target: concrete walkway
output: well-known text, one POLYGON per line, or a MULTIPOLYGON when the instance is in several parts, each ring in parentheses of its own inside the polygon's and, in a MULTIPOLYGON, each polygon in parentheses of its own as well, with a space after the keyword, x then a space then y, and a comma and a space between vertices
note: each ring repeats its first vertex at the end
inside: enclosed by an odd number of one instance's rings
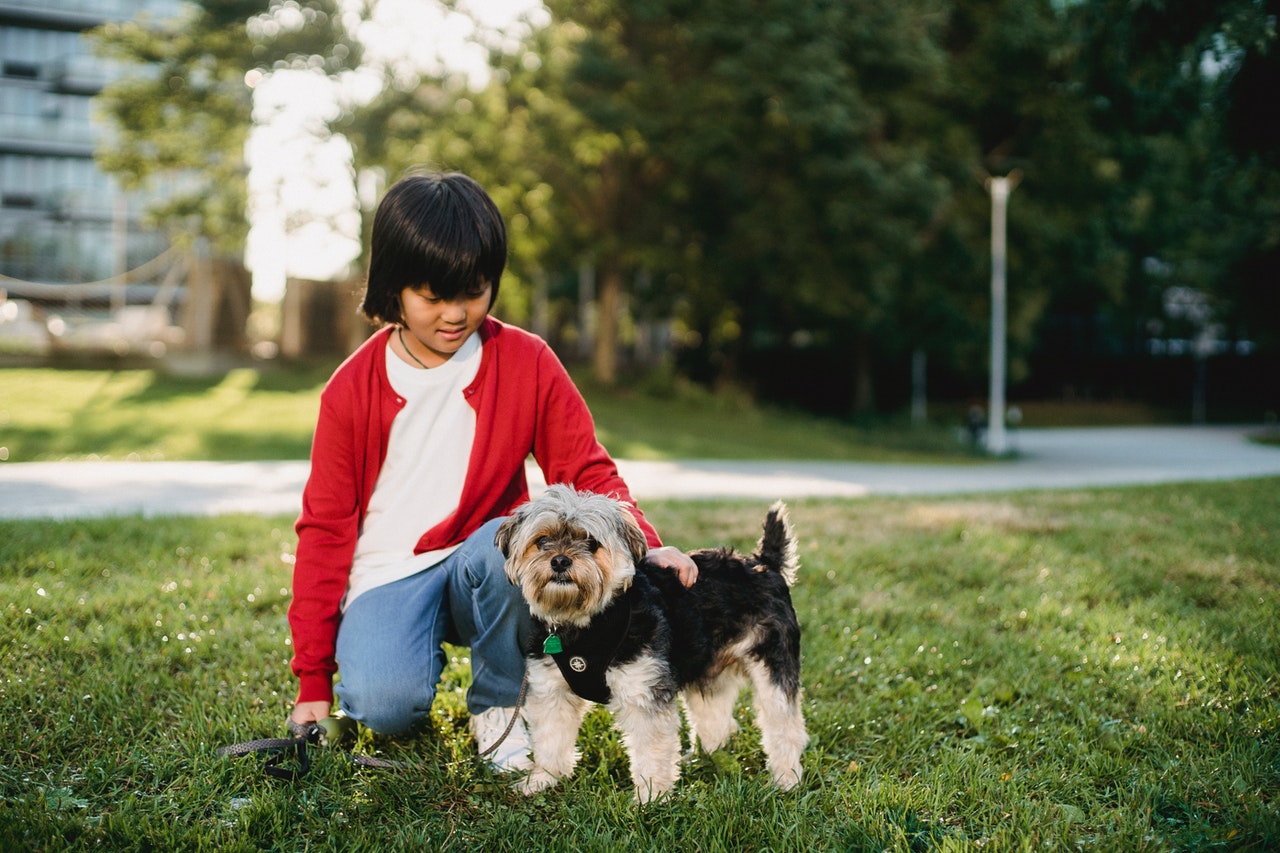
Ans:
MULTIPOLYGON (((1280 476, 1280 449, 1248 442, 1249 429, 1238 427, 1169 427, 1021 430, 1011 438, 1016 457, 1005 461, 949 465, 923 465, 814 461, 700 461, 650 462, 620 459, 618 467, 638 499, 739 497, 766 500, 815 496, 918 495, 1142 484, 1280 476)), ((260 514, 297 514, 308 469, 307 461, 230 463, 158 462, 0 463, 0 518, 68 518, 132 513, 211 515, 232 512, 260 514)), ((543 485, 538 469, 530 468, 530 486, 535 492, 543 485)))

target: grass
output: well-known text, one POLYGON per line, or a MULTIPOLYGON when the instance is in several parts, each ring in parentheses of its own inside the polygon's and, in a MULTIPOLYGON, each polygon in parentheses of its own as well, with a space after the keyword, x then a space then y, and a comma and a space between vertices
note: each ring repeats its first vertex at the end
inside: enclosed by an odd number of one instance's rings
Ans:
MULTIPOLYGON (((300 367, 239 368, 208 377, 179 376, 148 369, 0 368, 0 462, 80 460, 198 460, 245 461, 308 458, 321 387, 332 366, 300 367)), ((956 437, 968 406, 954 403, 932 403, 930 425, 917 426, 900 417, 859 424, 756 403, 734 388, 713 393, 660 371, 607 390, 583 378, 580 383, 596 421, 599 438, 615 457, 633 459, 801 459, 894 462, 974 462, 975 454, 956 437)), ((1170 412, 1142 404, 1111 401, 1022 401, 1019 406, 1025 427, 1138 425, 1179 422, 1170 412)), ((1255 441, 1277 443, 1280 432, 1260 426, 1255 441)))
MULTIPOLYGON (((672 798, 644 809, 631 803, 624 754, 602 711, 589 717, 579 772, 561 788, 525 800, 475 764, 461 699, 469 666, 460 649, 433 711, 433 732, 407 744, 362 741, 359 748, 413 763, 404 772, 356 768, 337 750, 318 751, 310 775, 292 784, 267 779, 255 759, 215 756, 219 745, 279 734, 292 697, 285 613, 294 540, 287 518, 225 517, 6 522, 0 548, 0 849, 9 850, 733 850, 1269 850, 1280 842, 1280 479, 1240 482, 927 499, 811 500, 792 504, 803 564, 794 596, 804 632, 805 709, 812 740, 803 784, 783 795, 766 784, 757 734, 742 706, 743 728, 725 751, 693 760, 672 798)), ((741 502, 666 502, 647 507, 668 540, 686 547, 754 543, 765 506, 741 502)))
MULTIPOLYGON (((186 460, 307 459, 322 386, 330 370, 239 369, 209 378, 178 377, 149 370, 75 370, 0 368, 0 461, 51 461, 77 459, 186 460)), ((756 405, 740 394, 712 395, 681 384, 658 388, 606 390, 586 385, 585 389, 602 441, 617 458, 789 458, 891 461, 963 461, 970 458, 949 430, 940 427, 911 429, 896 425, 871 430, 756 405)))
POLYGON ((327 371, 267 372, 243 368, 210 378, 170 376, 151 370, 74 370, 13 368, 0 370, 0 444, 8 461, 50 461, 76 459, 214 460, 305 459, 308 455, 321 387, 327 371))
MULTIPOLYGON (((320 391, 331 367, 275 367, 238 369, 208 377, 179 376, 148 369, 73 370, 50 368, 0 368, 0 461, 119 460, 201 460, 242 461, 308 458, 320 391)), ((858 424, 755 403, 745 393, 731 389, 714 393, 660 372, 614 388, 603 388, 585 379, 579 382, 597 424, 599 438, 617 459, 792 459, 894 462, 974 462, 974 455, 957 437, 956 428, 965 420, 965 405, 932 404, 932 425, 914 427, 903 418, 858 424)), ((1022 403, 1023 425, 1030 427, 1132 425, 1173 422, 1168 413, 1137 403, 1040 401, 1022 403)), ((1275 440, 1275 432, 1259 431, 1258 441, 1275 440)))

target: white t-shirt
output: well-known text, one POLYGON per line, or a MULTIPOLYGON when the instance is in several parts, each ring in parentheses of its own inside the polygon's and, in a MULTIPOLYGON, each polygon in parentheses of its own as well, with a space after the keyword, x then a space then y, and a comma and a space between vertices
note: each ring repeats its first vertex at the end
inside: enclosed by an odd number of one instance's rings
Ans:
POLYGON ((482 357, 480 335, 472 335, 448 361, 427 371, 404 363, 388 346, 386 361, 389 382, 406 403, 392 423, 385 460, 372 493, 357 543, 343 609, 366 591, 409 576, 435 565, 456 550, 457 546, 414 555, 414 549, 422 535, 457 509, 466 476, 475 433, 476 415, 462 393, 476 378, 482 357))

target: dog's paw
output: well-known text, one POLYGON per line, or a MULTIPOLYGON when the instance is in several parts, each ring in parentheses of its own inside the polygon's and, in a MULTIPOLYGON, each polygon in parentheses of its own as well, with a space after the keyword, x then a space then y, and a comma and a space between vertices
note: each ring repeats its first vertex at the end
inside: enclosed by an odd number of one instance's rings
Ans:
POLYGON ((657 785, 651 782, 637 784, 634 790, 634 799, 637 804, 642 805, 646 805, 663 799, 670 796, 675 787, 657 785))
POLYGON ((774 784, 779 789, 785 791, 790 790, 800 783, 802 776, 802 770, 798 764, 790 768, 785 768, 771 769, 774 784))
POLYGON ((559 782, 558 778, 545 770, 540 768, 535 768, 528 775, 516 782, 513 786, 515 790, 527 797, 555 786, 559 782))

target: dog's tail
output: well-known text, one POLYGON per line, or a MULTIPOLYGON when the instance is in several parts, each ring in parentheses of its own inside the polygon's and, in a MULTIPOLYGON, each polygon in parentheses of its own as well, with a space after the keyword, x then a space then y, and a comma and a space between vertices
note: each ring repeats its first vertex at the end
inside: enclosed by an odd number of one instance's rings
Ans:
POLYGON ((764 522, 763 533, 757 547, 756 558, 766 568, 780 573, 789 586, 796 582, 799 565, 795 536, 790 522, 787 508, 784 502, 778 500, 770 509, 764 522))

